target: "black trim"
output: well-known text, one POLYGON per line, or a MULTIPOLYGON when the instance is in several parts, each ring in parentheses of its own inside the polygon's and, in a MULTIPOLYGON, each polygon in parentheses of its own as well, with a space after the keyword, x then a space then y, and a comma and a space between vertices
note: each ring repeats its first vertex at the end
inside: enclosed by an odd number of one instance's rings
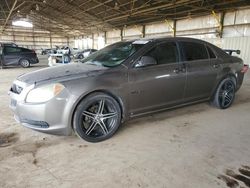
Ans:
POLYGON ((21 119, 20 122, 22 123, 26 123, 30 125, 30 126, 42 128, 49 128, 49 124, 47 122, 43 121, 38 121, 25 119, 21 119))

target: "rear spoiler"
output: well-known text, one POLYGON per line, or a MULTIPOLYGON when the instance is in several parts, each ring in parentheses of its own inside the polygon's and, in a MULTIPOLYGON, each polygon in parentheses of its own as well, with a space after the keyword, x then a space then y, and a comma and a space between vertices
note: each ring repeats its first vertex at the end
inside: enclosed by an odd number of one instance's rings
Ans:
POLYGON ((240 50, 236 50, 224 49, 224 51, 230 55, 232 55, 234 53, 238 54, 238 55, 242 52, 240 50))

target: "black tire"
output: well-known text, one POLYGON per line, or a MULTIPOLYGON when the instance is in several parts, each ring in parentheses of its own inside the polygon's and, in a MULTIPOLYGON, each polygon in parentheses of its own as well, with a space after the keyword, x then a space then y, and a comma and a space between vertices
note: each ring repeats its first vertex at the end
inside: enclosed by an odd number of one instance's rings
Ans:
POLYGON ((220 109, 225 109, 229 107, 230 107, 234 100, 235 96, 235 94, 236 82, 234 78, 230 78, 228 77, 221 81, 216 90, 212 100, 211 103, 216 107, 220 109))
POLYGON ((30 63, 28 59, 21 59, 19 62, 19 63, 23 68, 27 68, 30 67, 30 63))
POLYGON ((103 93, 97 92, 99 93, 94 93, 83 99, 77 107, 74 114, 73 121, 73 128, 76 134, 81 138, 89 142, 98 142, 103 141, 113 136, 118 129, 121 123, 121 110, 119 105, 117 101, 112 97, 103 93))
POLYGON ((79 55, 79 59, 83 59, 85 57, 82 55, 83 54, 79 55))

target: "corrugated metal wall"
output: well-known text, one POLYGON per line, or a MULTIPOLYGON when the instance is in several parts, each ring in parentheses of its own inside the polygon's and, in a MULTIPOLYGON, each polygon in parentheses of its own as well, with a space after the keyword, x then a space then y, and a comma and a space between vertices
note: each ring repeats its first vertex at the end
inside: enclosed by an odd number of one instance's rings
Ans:
POLYGON ((173 22, 169 21, 163 21, 165 22, 161 22, 153 24, 149 24, 145 26, 145 36, 146 38, 161 37, 166 36, 170 36, 172 35, 172 31, 171 28, 173 28, 173 22))
MULTIPOLYGON (((241 50, 240 56, 246 63, 250 64, 250 9, 242 9, 237 11, 231 12, 227 12, 224 16, 224 20, 222 38, 220 38, 219 32, 220 21, 222 14, 218 13, 212 14, 208 16, 203 16, 203 17, 180 20, 176 22, 176 36, 181 36, 197 38, 210 42, 224 49, 237 49, 241 50)), ((126 27, 122 30, 116 30, 108 31, 106 37, 106 45, 119 41, 124 40, 128 40, 143 37, 143 27, 138 25, 131 27, 126 27)), ((158 37, 167 36, 173 36, 173 32, 174 24, 172 21, 166 20, 164 21, 145 25, 145 32, 144 34, 146 38, 158 37)))

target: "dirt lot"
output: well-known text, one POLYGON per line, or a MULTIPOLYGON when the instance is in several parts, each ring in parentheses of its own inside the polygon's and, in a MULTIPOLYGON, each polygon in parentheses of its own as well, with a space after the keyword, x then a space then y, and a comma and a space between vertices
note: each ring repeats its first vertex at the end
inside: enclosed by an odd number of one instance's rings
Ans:
MULTIPOLYGON (((248 74, 241 89, 237 94, 233 106, 226 110, 218 110, 204 103, 186 107, 131 121, 123 125, 114 137, 104 142, 93 144, 84 141, 75 136, 65 137, 42 134, 23 127, 15 122, 8 107, 9 99, 7 93, 12 81, 20 74, 45 67, 45 63, 27 69, 17 68, 0 69, 0 187, 91 187, 95 188, 100 187, 116 188, 121 187, 154 187, 189 188, 200 187, 204 188, 225 187, 250 187, 250 74, 248 74)), ((42 58, 40 62, 45 62, 47 58, 42 58)))

